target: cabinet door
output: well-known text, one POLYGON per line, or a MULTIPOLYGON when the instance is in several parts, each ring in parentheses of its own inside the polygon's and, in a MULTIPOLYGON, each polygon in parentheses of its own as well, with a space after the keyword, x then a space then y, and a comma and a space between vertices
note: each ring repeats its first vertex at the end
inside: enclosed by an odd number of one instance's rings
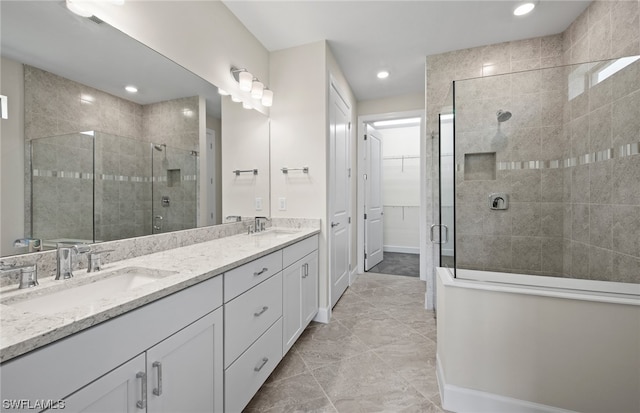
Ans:
POLYGON ((298 261, 283 271, 283 356, 287 353, 301 333, 303 328, 302 317, 302 299, 301 295, 303 268, 301 262, 303 261, 298 261))
POLYGON ((302 314, 303 330, 311 322, 318 312, 318 254, 317 250, 310 254, 304 258, 303 270, 302 281, 302 314))
POLYGON ((142 400, 143 378, 137 378, 138 373, 144 374, 145 368, 145 357, 143 353, 71 395, 64 400, 65 405, 64 410, 75 412, 102 412, 106 413, 119 412, 133 413, 138 411, 137 402, 142 400))
POLYGON ((147 351, 146 363, 148 382, 148 412, 223 412, 223 348, 222 307, 166 339, 147 351))

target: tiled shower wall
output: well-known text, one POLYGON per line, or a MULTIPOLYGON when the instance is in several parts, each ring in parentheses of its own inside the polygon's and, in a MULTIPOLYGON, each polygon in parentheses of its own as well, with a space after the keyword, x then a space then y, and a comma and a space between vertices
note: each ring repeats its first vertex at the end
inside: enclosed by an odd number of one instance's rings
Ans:
MULTIPOLYGON (((640 224, 637 198, 640 194, 640 162, 637 155, 572 168, 529 170, 497 170, 495 181, 464 181, 460 170, 457 191, 457 258, 459 267, 638 282, 640 263, 640 224), (507 211, 489 211, 487 195, 501 190, 511 195, 512 207, 507 211)), ((612 147, 640 141, 637 123, 640 118, 637 85, 639 74, 636 64, 571 101, 567 100, 567 74, 558 69, 517 74, 457 83, 457 90, 466 97, 457 101, 456 136, 459 153, 496 152, 497 161, 562 159, 612 147), (495 113, 499 108, 514 112, 513 118, 498 128, 495 113)), ((429 130, 437 131, 438 113, 450 110, 452 92, 449 87, 454 79, 463 79, 639 53, 638 1, 596 1, 561 35, 551 36, 464 50, 427 57, 427 115, 429 130)), ((459 157, 455 162, 464 166, 464 160, 459 157)))
MULTIPOLYGON (((564 125, 570 145, 572 157, 610 151, 612 159, 586 163, 572 168, 564 177, 566 187, 571 189, 565 204, 564 225, 563 272, 565 276, 640 283, 640 155, 630 155, 628 144, 637 145, 640 141, 640 61, 636 61, 603 82, 587 89, 581 94, 564 104, 564 125)), ((640 54, 640 38, 639 1, 596 1, 579 16, 563 34, 564 62, 570 64, 640 54)))
MULTIPOLYGON (((27 141, 38 138, 77 133, 83 131, 99 131, 96 148, 96 239, 109 240, 147 234, 151 233, 151 152, 150 142, 190 151, 198 150, 199 134, 199 97, 191 97, 145 105, 140 105, 25 64, 25 137, 27 141)), ((69 237, 83 239, 87 232, 86 220, 75 219, 70 210, 58 208, 59 213, 53 214, 50 208, 34 211, 34 221, 56 223, 64 222, 68 234, 79 234, 69 237)), ((61 196, 56 187, 69 185, 71 193, 85 193, 87 188, 80 190, 79 180, 60 177, 47 177, 50 182, 39 186, 39 198, 46 200, 61 196)), ((31 200, 28 195, 25 201, 26 212, 25 233, 32 234, 31 221, 31 200)), ((72 146, 68 148, 59 148, 60 159, 75 154, 80 148, 72 146)), ((58 239, 52 228, 35 229, 34 236, 47 237, 51 234, 58 239)), ((27 161, 26 175, 26 195, 31 193, 30 166, 27 161)), ((67 162, 57 166, 66 170, 75 163, 67 162)), ((177 211, 172 216, 185 216, 187 212, 177 211)), ((192 203, 180 205, 191 208, 192 203)))

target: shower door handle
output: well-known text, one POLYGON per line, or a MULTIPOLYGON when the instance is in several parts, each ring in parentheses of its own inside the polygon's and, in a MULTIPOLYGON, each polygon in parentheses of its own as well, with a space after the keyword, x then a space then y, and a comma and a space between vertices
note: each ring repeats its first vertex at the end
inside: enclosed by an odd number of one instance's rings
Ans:
POLYGON ((432 243, 439 244, 446 244, 449 240, 448 232, 448 228, 446 225, 442 224, 432 224, 430 228, 430 240, 432 243), (434 235, 434 228, 436 228, 437 227, 444 228, 445 230, 445 235, 444 240, 440 239, 439 241, 436 241, 434 235))

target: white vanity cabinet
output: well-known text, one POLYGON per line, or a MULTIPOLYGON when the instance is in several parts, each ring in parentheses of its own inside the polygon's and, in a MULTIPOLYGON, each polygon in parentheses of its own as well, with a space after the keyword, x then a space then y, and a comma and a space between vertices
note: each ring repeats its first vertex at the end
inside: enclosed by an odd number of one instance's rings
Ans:
POLYGON ((67 405, 66 411, 133 411, 137 412, 174 411, 223 411, 223 356, 222 277, 218 276, 150 303, 2 364, 0 370, 2 399, 19 400, 64 400, 67 405), (153 366, 154 361, 161 361, 163 382, 162 395, 152 395, 157 385, 159 369, 153 366), (142 400, 143 377, 136 377, 140 373, 146 374, 147 382, 147 408, 139 408, 136 403, 142 400))
POLYGON ((173 335, 65 399, 65 410, 76 412, 222 412, 222 360, 221 353, 222 309, 218 309, 173 335))
POLYGON ((283 356, 286 354, 318 312, 318 249, 317 237, 312 237, 284 249, 283 254, 284 263, 283 280, 283 356))

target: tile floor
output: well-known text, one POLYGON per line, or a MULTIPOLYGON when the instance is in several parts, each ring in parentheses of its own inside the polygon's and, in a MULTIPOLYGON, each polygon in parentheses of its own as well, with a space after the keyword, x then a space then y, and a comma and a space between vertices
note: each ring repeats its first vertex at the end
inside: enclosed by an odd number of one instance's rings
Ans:
POLYGON ((335 306, 330 324, 312 323, 306 330, 246 408, 245 413, 268 412, 414 412, 419 413, 441 412, 435 366, 436 346, 436 326, 433 312, 424 310, 425 283, 416 278, 382 274, 366 273, 359 277, 335 306))
POLYGON ((420 267, 420 254, 415 254, 403 253, 385 252, 383 256, 383 261, 371 268, 370 272, 375 273, 419 277, 420 267))

